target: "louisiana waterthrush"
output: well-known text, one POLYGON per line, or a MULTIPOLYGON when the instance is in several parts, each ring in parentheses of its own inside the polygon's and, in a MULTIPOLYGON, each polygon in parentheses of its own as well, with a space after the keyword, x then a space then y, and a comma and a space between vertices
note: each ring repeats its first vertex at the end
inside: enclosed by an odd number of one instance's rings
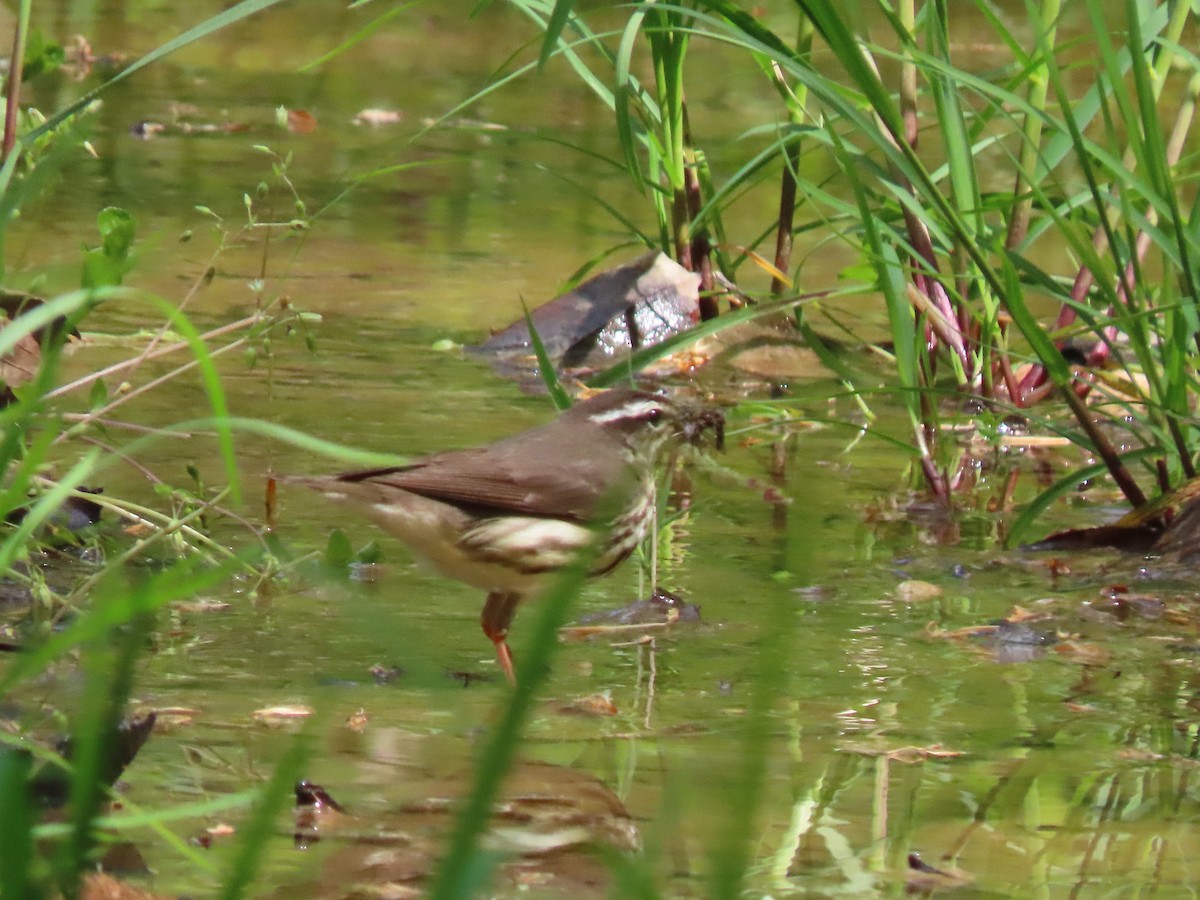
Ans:
POLYGON ((549 423, 481 447, 433 454, 402 466, 319 477, 286 478, 358 509, 441 573, 489 592, 481 618, 483 631, 494 644, 499 662, 510 683, 514 681, 511 654, 505 639, 519 602, 539 594, 560 570, 586 552, 591 576, 606 574, 627 558, 646 536, 655 513, 655 465, 659 451, 670 442, 697 442, 706 428, 714 431, 718 448, 723 440, 723 416, 715 409, 690 405, 643 391, 618 388, 577 403, 549 423))

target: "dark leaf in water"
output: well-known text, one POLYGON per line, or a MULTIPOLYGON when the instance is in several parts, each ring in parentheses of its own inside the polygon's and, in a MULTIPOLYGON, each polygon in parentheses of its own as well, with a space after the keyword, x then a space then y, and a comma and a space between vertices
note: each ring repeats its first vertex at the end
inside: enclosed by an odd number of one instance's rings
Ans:
POLYGON ((1042 646, 1055 643, 1057 637, 1051 632, 1039 631, 1022 622, 1013 622, 1002 620, 996 623, 996 629, 991 636, 998 643, 1042 646))
POLYGON ((330 808, 338 812, 345 812, 342 806, 332 798, 324 787, 305 780, 296 783, 294 790, 296 805, 299 807, 330 808))
MULTIPOLYGON (((651 346, 692 327, 699 319, 699 275, 690 273, 661 253, 654 253, 596 276, 571 291, 545 304, 531 314, 532 322, 551 360, 560 368, 607 365, 641 347, 651 346)), ((531 334, 524 320, 512 325, 472 349, 494 357, 494 365, 502 375, 524 376, 533 353, 531 334)))
POLYGON ((375 683, 380 685, 392 683, 405 674, 405 669, 399 665, 386 666, 377 664, 370 667, 368 671, 375 683))
POLYGON ((483 683, 491 683, 497 679, 494 675, 488 673, 446 669, 445 675, 450 679, 459 682, 465 688, 469 687, 476 682, 483 683))
MULTIPOLYGON (((50 324, 34 331, 20 339, 12 351, 0 358, 0 383, 3 387, 3 392, 0 396, 0 406, 14 400, 12 390, 29 382, 36 372, 41 361, 42 349, 50 346, 49 342, 63 340, 68 336, 79 338, 79 332, 73 327, 65 334, 66 318, 60 315, 50 324)), ((0 310, 9 322, 16 321, 22 314, 43 304, 43 300, 35 296, 23 293, 0 290, 0 310)))
MULTIPOLYGON (((114 784, 126 767, 133 761, 153 730, 157 717, 154 711, 145 714, 124 719, 106 743, 108 754, 100 774, 102 781, 109 785, 114 784)), ((70 788, 71 774, 55 763, 51 762, 44 765, 33 777, 30 782, 31 792, 35 800, 45 806, 54 807, 63 805, 67 800, 70 788)), ((73 750, 72 741, 67 737, 57 742, 56 751, 67 761, 71 761, 73 750)))
POLYGON ((1133 618, 1160 618, 1166 611, 1166 605, 1161 598, 1153 595, 1102 591, 1100 599, 1088 602, 1088 608, 1114 615, 1120 622, 1133 618))
POLYGON ((1152 550, 1162 534, 1162 528, 1152 523, 1132 526, 1108 525, 1082 529, 1072 529, 1056 533, 1034 543, 1023 545, 1022 549, 1032 551, 1047 551, 1080 550, 1107 547, 1130 552, 1144 553, 1152 550))
POLYGON ((664 590, 656 588, 652 596, 644 600, 635 601, 621 608, 588 615, 580 618, 579 624, 601 624, 624 625, 669 623, 676 621, 698 622, 701 618, 699 605, 687 603, 680 597, 664 590))
POLYGON ((906 882, 909 892, 933 892, 941 890, 950 890, 970 884, 975 879, 971 874, 953 866, 935 867, 924 862, 916 851, 908 854, 906 882))
MULTIPOLYGON (((101 518, 102 506, 96 502, 82 497, 71 496, 66 498, 60 506, 49 518, 50 525, 75 533, 96 524, 101 518)), ((14 525, 19 524, 29 512, 30 506, 22 506, 11 511, 6 518, 7 522, 14 525)), ((103 493, 103 488, 93 488, 79 487, 78 492, 97 495, 103 493)))

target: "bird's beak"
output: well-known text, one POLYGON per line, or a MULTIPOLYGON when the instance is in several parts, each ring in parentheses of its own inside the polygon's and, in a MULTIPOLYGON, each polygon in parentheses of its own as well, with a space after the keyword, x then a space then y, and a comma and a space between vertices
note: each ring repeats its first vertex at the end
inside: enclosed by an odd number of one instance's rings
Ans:
POLYGON ((704 431, 713 430, 715 447, 719 450, 724 450, 724 433, 725 419, 722 410, 709 407, 698 407, 685 413, 682 431, 682 436, 685 442, 699 447, 704 431))

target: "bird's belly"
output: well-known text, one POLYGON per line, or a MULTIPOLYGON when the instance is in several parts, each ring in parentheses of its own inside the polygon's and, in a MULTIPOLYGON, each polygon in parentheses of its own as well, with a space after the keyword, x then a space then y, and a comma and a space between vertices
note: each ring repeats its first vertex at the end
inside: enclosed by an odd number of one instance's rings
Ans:
POLYGON ((499 591, 527 596, 540 592, 556 571, 568 563, 592 539, 589 529, 556 520, 516 516, 485 519, 476 523, 469 515, 446 504, 409 494, 406 504, 384 503, 371 504, 369 516, 375 524, 404 542, 415 556, 442 574, 486 591, 499 591))

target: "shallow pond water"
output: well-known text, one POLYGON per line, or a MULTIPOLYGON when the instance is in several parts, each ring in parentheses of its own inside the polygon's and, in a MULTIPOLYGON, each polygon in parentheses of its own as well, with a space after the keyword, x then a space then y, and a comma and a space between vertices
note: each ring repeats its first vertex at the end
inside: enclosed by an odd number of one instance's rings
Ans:
MULTIPOLYGON (((574 834, 635 854, 666 896, 714 896, 743 867, 753 895, 866 896, 949 885, 986 895, 1180 894, 1194 881, 1197 656, 1192 584, 1137 580, 1142 560, 1095 554, 1060 560, 999 548, 1007 513, 988 511, 986 499, 1003 495, 1009 466, 980 466, 979 508, 946 520, 914 503, 907 454, 858 431, 857 413, 836 382, 815 372, 789 381, 797 421, 782 457, 745 410, 731 410, 729 450, 690 467, 691 506, 661 540, 660 583, 701 607, 702 621, 644 633, 645 640, 594 638, 559 646, 521 747, 519 778, 555 814, 516 812, 497 896, 604 895, 614 875, 590 856, 565 850, 544 832, 574 834), (994 624, 1019 606, 1031 612, 1030 635, 994 634, 994 624), (1102 591, 1119 581, 1154 595, 1135 604, 1102 591), (966 872, 963 883, 913 869, 910 853, 934 868, 966 872), (536 840, 521 830, 540 817, 554 819, 536 840), (522 858, 539 839, 558 850, 522 858)), ((484 442, 547 419, 550 404, 496 377, 482 361, 438 341, 472 342, 505 325, 619 238, 611 219, 545 172, 567 168, 616 203, 645 213, 645 202, 602 165, 506 133, 455 132, 409 143, 423 117, 439 115, 480 84, 528 34, 517 16, 490 8, 468 25, 450 10, 425 11, 309 76, 293 72, 363 24, 331 6, 316 27, 286 10, 223 34, 152 70, 106 102, 93 127, 99 160, 76 163, 65 176, 81 186, 70 205, 38 205, 10 239, 10 279, 40 278, 43 293, 71 287, 95 211, 108 202, 130 209, 140 221, 139 261, 129 282, 177 301, 204 270, 218 242, 202 204, 234 224, 261 180, 272 184, 260 210, 290 211, 258 143, 295 156, 288 173, 311 211, 334 199, 354 175, 378 166, 425 161, 428 167, 375 179, 327 209, 307 232, 263 241, 236 229, 191 309, 200 328, 215 328, 254 309, 254 280, 324 318, 313 354, 299 337, 278 338, 252 369, 238 351, 220 364, 232 410, 356 447, 408 455, 484 442), (172 128, 150 141, 129 133, 134 122, 171 119, 186 100, 192 120, 246 124, 247 131, 203 135, 172 128), (321 124, 312 136, 275 129, 276 105, 311 108, 321 124), (368 105, 403 109, 402 124, 368 129, 349 122, 368 105)), ((354 818, 344 832, 296 850, 288 818, 268 848, 262 891, 342 897, 357 880, 378 884, 427 869, 447 825, 430 801, 460 791, 508 696, 478 625, 482 596, 417 568, 394 540, 296 488, 281 487, 277 541, 303 564, 252 595, 247 579, 208 594, 222 609, 180 606, 163 619, 134 689, 139 708, 193 710, 162 726, 125 777, 130 802, 148 809, 216 799, 260 785, 297 739, 295 729, 254 719, 264 707, 309 706, 302 777, 326 787, 354 818), (378 540, 383 561, 350 575, 313 562, 336 526, 357 546, 378 540), (353 855, 362 845, 389 852, 394 871, 353 855)), ((609 121, 565 79, 552 91, 502 94, 474 113, 488 120, 562 129, 585 146, 612 147, 609 121)), ((259 525, 268 474, 334 471, 338 462, 248 435, 237 440, 245 497, 239 514, 259 525)), ((157 892, 203 896, 221 879, 233 840, 216 838, 210 873, 150 830, 135 834, 157 892)), ((102 341, 146 326, 146 308, 114 303, 89 320, 90 340, 67 361, 69 377, 137 352, 144 340, 102 341)), ((753 72, 732 70, 701 97, 734 136, 771 101, 753 72)), ((126 54, 147 50, 179 25, 161 9, 145 6, 137 30, 83 21, 64 3, 65 30, 87 30, 126 54)), ((128 408, 127 418, 153 426, 205 412, 199 385, 181 382, 128 408)), ((193 463, 211 485, 223 477, 211 441, 162 441, 151 468, 174 482, 193 463)), ((625 605, 642 591, 633 563, 582 592, 571 618, 625 605)), ((1076 462, 1066 455, 1011 460, 1025 500, 1038 478, 1076 462)), ((1116 511, 1086 497, 1054 509, 1045 525, 1103 521, 1116 511)), ((104 481, 109 494, 154 502, 142 474, 118 465, 104 481)), ((832 283, 847 260, 825 251, 803 270, 812 287, 832 283)), ((171 824, 184 841, 246 814, 239 809, 171 824)), ((715 366, 700 382, 730 398, 745 377, 715 366)), ((902 413, 881 405, 876 431, 903 438, 902 413)), ((234 548, 252 543, 243 527, 221 520, 214 535, 234 548)), ((520 613, 511 638, 519 658, 538 610, 520 613)))

